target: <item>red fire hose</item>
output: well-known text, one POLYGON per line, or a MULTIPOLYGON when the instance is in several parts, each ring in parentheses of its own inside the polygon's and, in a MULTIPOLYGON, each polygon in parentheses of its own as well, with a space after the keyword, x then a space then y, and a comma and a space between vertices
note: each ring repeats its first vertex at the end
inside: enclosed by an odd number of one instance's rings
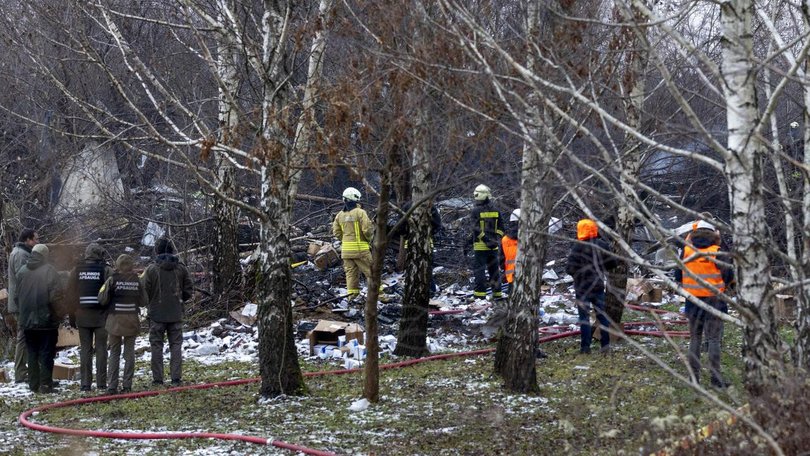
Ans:
MULTIPOLYGON (((20 424, 36 431, 87 437, 139 440, 148 439, 180 439, 199 438, 240 441, 257 444, 269 445, 306 454, 320 456, 335 455, 331 452, 314 449, 264 437, 249 436, 237 434, 201 432, 170 432, 162 433, 106 431, 74 429, 38 424, 28 420, 32 415, 48 410, 92 403, 148 397, 188 390, 195 390, 242 385, 259 382, 260 378, 244 379, 170 388, 165 390, 149 391, 75 399, 67 401, 41 405, 23 412, 19 417, 20 424)), ((426 362, 481 355, 494 352, 494 347, 472 351, 449 353, 402 361, 379 366, 381 370, 400 368, 426 362)), ((688 331, 648 331, 626 330, 624 334, 635 335, 682 337, 688 336, 688 331)), ((359 368, 328 371, 308 372, 303 375, 309 377, 350 374, 363 371, 359 368)), ((580 330, 570 330, 539 337, 539 343, 544 343, 580 334, 580 330)), ((633 322, 625 324, 625 327, 655 325, 655 322, 633 322)), ((560 330, 567 329, 564 325, 551 328, 560 330)), ((681 320, 670 324, 684 324, 681 320)))

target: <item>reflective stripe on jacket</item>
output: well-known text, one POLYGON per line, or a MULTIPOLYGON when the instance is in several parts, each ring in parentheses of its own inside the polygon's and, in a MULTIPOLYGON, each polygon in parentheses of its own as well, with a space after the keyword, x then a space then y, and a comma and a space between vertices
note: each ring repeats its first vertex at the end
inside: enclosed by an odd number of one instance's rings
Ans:
POLYGON ((366 212, 358 206, 348 211, 342 211, 337 214, 332 227, 334 236, 341 239, 341 254, 342 258, 356 258, 363 252, 370 250, 370 242, 373 232, 373 228, 370 220, 366 212))
POLYGON ((725 292, 725 284, 720 269, 715 262, 717 253, 721 247, 717 245, 713 245, 705 248, 700 248, 696 250, 689 246, 684 247, 683 259, 686 260, 694 256, 695 258, 684 262, 687 272, 683 274, 682 283, 684 290, 697 297, 709 297, 717 295, 714 291, 701 284, 695 277, 699 277, 716 288, 720 292, 725 292))
POLYGON ((489 237, 490 232, 493 231, 498 235, 502 237, 503 233, 499 227, 500 213, 496 211, 488 211, 484 212, 480 212, 478 222, 480 226, 473 245, 475 251, 482 251, 497 250, 497 243, 494 247, 490 244, 489 237))
POLYGON ((515 268, 515 263, 518 247, 518 240, 505 235, 501 242, 504 258, 504 274, 508 283, 513 283, 515 268))

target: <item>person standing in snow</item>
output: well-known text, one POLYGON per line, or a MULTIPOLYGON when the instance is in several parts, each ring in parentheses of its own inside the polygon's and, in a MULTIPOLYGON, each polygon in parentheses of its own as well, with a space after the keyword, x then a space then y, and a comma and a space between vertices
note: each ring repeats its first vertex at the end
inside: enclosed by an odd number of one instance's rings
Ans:
POLYGON ((16 275, 17 286, 15 295, 19 311, 19 324, 24 332, 28 358, 28 379, 30 391, 37 393, 50 393, 54 392, 53 376, 54 356, 55 358, 59 323, 64 314, 61 303, 63 295, 58 272, 48 261, 49 249, 45 244, 37 244, 32 249, 31 255, 16 275))
POLYGON ((170 353, 170 373, 172 386, 179 386, 182 381, 182 343, 183 339, 182 324, 184 311, 183 303, 192 297, 193 287, 188 270, 174 253, 174 248, 168 239, 162 238, 155 244, 156 260, 147 267, 141 277, 141 284, 146 294, 150 322, 149 337, 151 352, 152 385, 162 385, 164 381, 164 365, 163 361, 164 335, 168 338, 170 353))
MULTIPOLYGON (((733 269, 718 262, 718 256, 723 255, 719 233, 714 226, 704 221, 695 221, 692 230, 687 237, 685 245, 680 255, 684 267, 675 270, 675 278, 685 290, 705 305, 719 312, 728 313, 727 303, 716 295, 725 291, 727 285, 733 282, 733 269)), ((723 320, 702 307, 694 304, 691 300, 686 300, 685 310, 689 321, 690 336, 689 361, 694 383, 699 383, 701 367, 700 352, 704 330, 708 345, 711 379, 711 385, 723 389, 729 385, 722 379, 720 361, 723 320)))
POLYGON ((108 334, 108 343, 110 350, 107 372, 109 383, 108 394, 117 394, 119 383, 119 373, 120 359, 123 345, 124 368, 122 383, 122 392, 126 393, 131 392, 134 374, 135 358, 134 350, 135 340, 140 330, 139 309, 145 305, 146 301, 145 293, 137 275, 133 270, 134 262, 131 256, 123 254, 117 258, 115 271, 107 280, 99 292, 98 296, 99 304, 109 309, 105 327, 108 334))
POLYGON ((607 242, 599 237, 597 222, 590 219, 581 219, 577 225, 577 241, 573 243, 566 265, 566 272, 573 277, 581 334, 580 354, 589 354, 592 340, 592 329, 590 321, 590 309, 593 304, 600 325, 601 335, 600 339, 602 352, 607 353, 610 349, 609 322, 605 312, 605 285, 606 271, 614 268, 617 263, 616 258, 609 254, 609 246, 607 242))
POLYGON ((475 203, 468 220, 468 230, 469 235, 466 245, 467 249, 472 248, 474 257, 473 264, 473 270, 475 282, 473 295, 474 299, 484 299, 487 295, 487 289, 491 287, 493 299, 498 300, 503 298, 501 290, 501 278, 499 258, 500 241, 504 233, 501 228, 501 221, 500 212, 496 209, 491 201, 491 189, 485 185, 478 185, 473 194, 475 203))
POLYGON ((24 383, 27 379, 27 347, 25 342, 24 331, 19 325, 19 309, 17 304, 16 295, 17 280, 16 276, 20 269, 25 265, 31 254, 32 249, 38 242, 38 236, 35 230, 28 228, 24 228, 21 233, 18 240, 8 258, 8 287, 7 291, 8 311, 17 321, 16 326, 17 331, 16 338, 14 366, 14 373, 15 383, 24 383))
POLYGON ((336 216, 332 224, 332 233, 336 238, 341 240, 341 255, 344 265, 348 298, 351 300, 359 296, 360 290, 360 280, 359 273, 363 274, 368 282, 371 274, 370 268, 371 260, 370 244, 373 234, 373 226, 367 212, 360 207, 361 192, 355 188, 349 187, 344 190, 342 195, 344 207, 336 216))
POLYGON ((69 292, 71 307, 71 313, 75 315, 75 323, 79 331, 80 345, 80 386, 82 392, 90 391, 93 377, 93 354, 95 351, 97 389, 107 390, 107 333, 105 328, 106 310, 99 304, 98 297, 99 292, 106 279, 112 275, 112 268, 105 263, 106 250, 97 243, 90 243, 85 250, 84 261, 71 271, 69 281, 69 292))

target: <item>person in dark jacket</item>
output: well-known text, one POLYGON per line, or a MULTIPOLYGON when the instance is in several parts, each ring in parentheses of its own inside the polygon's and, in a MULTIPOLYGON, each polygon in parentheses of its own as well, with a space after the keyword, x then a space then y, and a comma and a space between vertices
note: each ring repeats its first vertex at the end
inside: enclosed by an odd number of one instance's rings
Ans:
POLYGON ((26 263, 30 256, 32 248, 38 243, 38 236, 34 229, 27 228, 22 230, 18 240, 8 258, 8 312, 17 319, 16 328, 17 332, 16 337, 14 368, 15 383, 22 383, 26 381, 27 377, 27 348, 24 336, 24 332, 19 325, 19 311, 16 299, 16 275, 26 263))
POLYGON ((108 394, 117 394, 119 383, 119 367, 123 343, 124 367, 122 383, 122 392, 126 393, 131 392, 134 374, 135 358, 134 350, 135 340, 140 330, 139 309, 145 305, 146 297, 138 276, 133 270, 134 264, 132 257, 126 254, 122 254, 117 258, 115 271, 107 280, 99 292, 98 299, 100 304, 108 309, 108 313, 105 327, 108 334, 108 343, 110 350, 107 372, 109 383, 108 394))
POLYGON ((573 277, 581 332, 581 340, 580 353, 586 354, 590 352, 590 347, 592 340, 592 328, 590 322, 590 308, 592 303, 597 315, 602 335, 600 340, 602 351, 606 353, 609 349, 609 322, 605 313, 605 283, 606 271, 616 267, 616 258, 609 254, 609 246, 607 242, 599 237, 597 224, 591 219, 581 219, 577 225, 577 237, 578 241, 573 244, 567 261, 566 272, 573 277))
POLYGON ((93 354, 95 351, 97 389, 107 390, 107 332, 105 328, 106 309, 99 304, 98 295, 103 284, 112 274, 112 268, 105 263, 106 250, 97 243, 90 243, 86 248, 83 262, 71 271, 69 281, 71 305, 75 318, 75 323, 79 331, 80 345, 80 355, 81 391, 90 391, 93 377, 93 354))
MULTIPOLYGON (((726 287, 733 283, 733 269, 727 264, 723 264, 722 260, 728 261, 728 256, 724 255, 719 234, 712 225, 704 221, 698 221, 693 224, 693 229, 687 237, 680 256, 684 264, 683 268, 675 269, 675 280, 681 284, 685 291, 691 294, 706 306, 723 313, 728 313, 728 305, 716 295, 725 291, 726 287)), ((689 320, 690 335, 689 362, 694 383, 699 383, 701 370, 700 353, 704 331, 707 341, 710 366, 711 385, 722 389, 729 385, 722 379, 720 361, 723 320, 704 308, 696 305, 688 299, 685 305, 685 311, 689 320)))
POLYGON ((151 350, 151 367, 154 385, 162 385, 164 381, 164 367, 163 360, 164 334, 168 339, 170 350, 170 374, 172 385, 179 385, 182 380, 182 337, 183 303, 192 297, 193 287, 187 268, 174 253, 174 249, 169 239, 160 239, 156 244, 155 249, 157 256, 154 263, 150 264, 141 276, 141 282, 147 298, 148 317, 150 321, 149 337, 151 350))
POLYGON ((28 380, 31 391, 43 393, 53 393, 53 368, 58 336, 58 325, 63 314, 61 305, 62 293, 58 271, 48 262, 49 248, 43 244, 37 244, 26 263, 16 275, 17 284, 16 295, 20 319, 20 327, 24 330, 28 356, 28 380))
POLYGON ((491 190, 485 185, 478 185, 474 192, 475 205, 471 212, 468 223, 469 237, 467 241, 467 248, 472 247, 474 255, 473 269, 475 281, 473 297, 477 299, 484 299, 487 295, 487 288, 491 288, 493 299, 503 299, 501 289, 500 256, 499 252, 501 239, 503 235, 500 213, 491 202, 491 190))

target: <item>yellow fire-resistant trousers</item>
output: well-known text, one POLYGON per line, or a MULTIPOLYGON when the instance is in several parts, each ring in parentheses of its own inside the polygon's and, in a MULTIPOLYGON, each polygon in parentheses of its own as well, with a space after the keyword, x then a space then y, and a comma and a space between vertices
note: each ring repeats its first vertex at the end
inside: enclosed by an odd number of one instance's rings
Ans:
POLYGON ((359 274, 362 272, 368 282, 370 275, 371 254, 369 250, 364 252, 361 252, 357 258, 343 258, 344 266, 346 276, 347 294, 360 294, 360 279, 359 274))

